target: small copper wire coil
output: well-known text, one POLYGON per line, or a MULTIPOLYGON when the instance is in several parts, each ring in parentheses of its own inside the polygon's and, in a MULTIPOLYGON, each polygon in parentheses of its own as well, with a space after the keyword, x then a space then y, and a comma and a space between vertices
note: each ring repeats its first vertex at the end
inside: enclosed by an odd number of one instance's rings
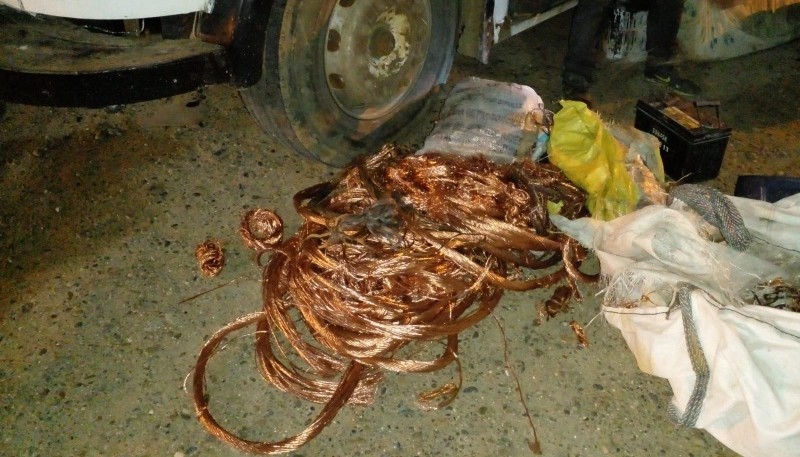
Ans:
POLYGON ((199 264, 202 274, 207 277, 215 277, 220 273, 225 263, 224 252, 219 241, 213 240, 207 240, 197 245, 195 252, 195 256, 199 264))
POLYGON ((256 251, 261 252, 272 248, 279 244, 282 240, 283 232, 283 220, 273 211, 261 208, 257 208, 248 211, 242 218, 240 233, 247 247, 256 251))

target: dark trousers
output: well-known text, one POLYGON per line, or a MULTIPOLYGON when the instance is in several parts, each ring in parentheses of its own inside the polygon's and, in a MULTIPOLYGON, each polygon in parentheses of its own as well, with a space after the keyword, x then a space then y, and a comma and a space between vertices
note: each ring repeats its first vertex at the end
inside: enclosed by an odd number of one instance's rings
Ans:
MULTIPOLYGON (((587 82, 591 82, 596 62, 599 46, 616 0, 579 0, 573 14, 567 52, 564 64, 564 73, 583 77, 587 82)), ((649 4, 647 20, 646 45, 648 53, 645 71, 659 66, 668 65, 675 55, 677 48, 676 38, 683 10, 684 0, 651 0, 645 3, 649 4)))

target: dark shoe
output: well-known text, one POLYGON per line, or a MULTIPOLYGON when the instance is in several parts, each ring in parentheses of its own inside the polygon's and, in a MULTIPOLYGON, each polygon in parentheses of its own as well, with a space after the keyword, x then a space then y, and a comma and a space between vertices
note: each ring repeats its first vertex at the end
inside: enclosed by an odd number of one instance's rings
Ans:
POLYGON ((562 86, 563 96, 565 100, 579 101, 585 103, 589 109, 593 109, 593 100, 589 92, 589 83, 585 78, 579 75, 570 73, 565 73, 562 78, 562 86))
POLYGON ((697 95, 701 92, 701 88, 691 80, 681 77, 675 68, 671 67, 657 67, 657 68, 645 70, 645 77, 647 81, 665 86, 678 94, 691 97, 697 95))

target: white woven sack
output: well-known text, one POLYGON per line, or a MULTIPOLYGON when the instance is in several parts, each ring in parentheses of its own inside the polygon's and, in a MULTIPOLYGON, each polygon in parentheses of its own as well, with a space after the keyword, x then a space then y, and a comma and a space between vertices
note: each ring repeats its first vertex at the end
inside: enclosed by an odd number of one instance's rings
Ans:
MULTIPOLYGON (((678 36, 681 51, 688 60, 699 61, 722 60, 736 57, 771 48, 797 39, 800 35, 800 21, 794 12, 787 7, 779 9, 761 8, 756 5, 751 6, 746 2, 739 6, 722 10, 710 0, 687 0, 678 36)), ((782 6, 796 1, 779 2, 782 6)), ((751 2, 757 4, 762 1, 751 2)))
MULTIPOLYGON (((677 38, 682 59, 693 61, 710 61, 730 59, 774 47, 800 38, 800 22, 795 10, 787 8, 800 0, 742 0, 732 7, 723 9, 711 0, 686 0, 677 38)), ((628 12, 620 8, 614 11, 611 28, 604 42, 606 58, 610 60, 622 60, 630 62, 643 62, 647 59, 646 36, 647 11, 628 12)))
POLYGON ((731 449, 745 456, 796 457, 800 451, 800 314, 756 305, 742 305, 748 290, 763 282, 779 277, 797 282, 800 260, 800 194, 775 204, 731 197, 756 241, 746 252, 738 252, 719 242, 710 241, 705 224, 692 213, 663 206, 651 206, 608 222, 585 219, 572 221, 554 216, 554 222, 564 231, 595 251, 601 263, 601 272, 608 280, 603 309, 606 320, 620 330, 642 371, 668 380, 673 390, 671 412, 676 422, 706 430, 731 449))

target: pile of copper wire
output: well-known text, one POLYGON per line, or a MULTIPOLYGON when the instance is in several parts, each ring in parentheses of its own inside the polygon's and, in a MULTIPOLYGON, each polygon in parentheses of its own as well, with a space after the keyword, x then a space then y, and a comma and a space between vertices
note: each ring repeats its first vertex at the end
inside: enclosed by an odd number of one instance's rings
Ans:
POLYGON ((244 219, 241 232, 247 245, 270 257, 263 271, 263 310, 242 317, 219 330, 203 346, 193 376, 193 395, 198 419, 211 434, 245 452, 270 454, 294 451, 321 432, 345 404, 370 404, 385 371, 420 373, 442 369, 456 360, 460 333, 490 315, 506 290, 521 291, 564 284, 572 297, 578 297, 577 282, 597 279, 578 270, 587 253, 575 241, 558 232, 548 218, 548 206, 560 208, 560 214, 570 218, 585 216, 584 195, 553 166, 526 161, 503 165, 482 158, 433 154, 417 155, 409 148, 386 146, 376 154, 362 158, 333 181, 316 185, 295 194, 294 205, 303 222, 295 235, 282 241, 280 217, 266 210, 251 211, 244 219), (224 429, 210 413, 204 372, 208 361, 229 333, 254 324, 257 363, 263 378, 280 389, 308 401, 326 404, 316 418, 299 434, 272 442, 248 441, 224 429), (401 356, 403 348, 411 344, 432 345, 442 342, 443 352, 429 360, 401 356))

